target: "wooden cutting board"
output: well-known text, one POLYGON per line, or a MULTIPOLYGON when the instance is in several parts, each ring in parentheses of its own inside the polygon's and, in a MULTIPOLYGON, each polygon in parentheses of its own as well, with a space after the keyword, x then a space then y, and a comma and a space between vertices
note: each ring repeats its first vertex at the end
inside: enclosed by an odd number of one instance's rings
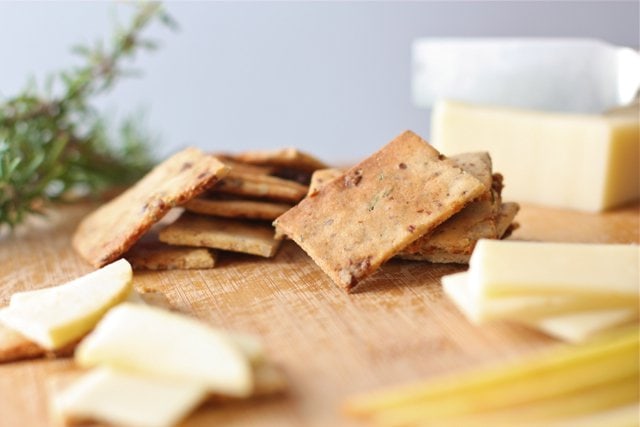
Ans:
MULTIPOLYGON (((442 293, 439 277, 462 270, 460 266, 431 264, 393 260, 362 286, 359 293, 349 295, 333 284, 295 244, 287 241, 274 259, 267 260, 249 256, 223 255, 214 270, 161 272, 137 272, 134 279, 136 288, 162 291, 178 309, 219 327, 256 334, 264 340, 270 357, 285 370, 289 383, 289 392, 283 396, 249 402, 203 407, 186 421, 185 426, 330 426, 353 425, 340 411, 341 401, 352 393, 423 379, 450 372, 500 362, 557 345, 557 341, 523 327, 505 324, 476 327, 467 322, 442 293)), ((12 235, 0 236, 0 306, 5 305, 13 292, 55 285, 93 270, 70 248, 70 236, 80 218, 89 211, 87 206, 74 206, 53 211, 48 222, 38 221, 12 235)), ((511 238, 518 239, 551 241, 639 243, 640 206, 636 204, 604 214, 589 214, 524 206, 516 220, 522 225, 511 238)), ((38 360, 0 365, 0 427, 43 427, 51 425, 47 410, 46 380, 55 373, 73 369, 71 360, 38 360)))

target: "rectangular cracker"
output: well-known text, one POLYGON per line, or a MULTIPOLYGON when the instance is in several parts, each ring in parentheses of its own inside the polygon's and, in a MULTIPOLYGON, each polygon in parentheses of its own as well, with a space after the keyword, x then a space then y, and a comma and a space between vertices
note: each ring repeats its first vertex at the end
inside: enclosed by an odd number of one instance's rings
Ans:
POLYGON ((309 154, 292 147, 269 150, 252 150, 239 153, 232 157, 236 161, 255 165, 284 167, 307 172, 312 172, 318 169, 323 169, 328 167, 324 162, 309 154))
POLYGON ((239 218, 272 221, 292 207, 288 204, 263 201, 245 200, 228 200, 199 197, 189 201, 183 206, 186 210, 194 213, 231 218, 239 218))
POLYGON ((195 148, 188 148, 169 158, 157 166, 136 184, 120 195, 88 215, 78 226, 72 240, 73 246, 81 256, 96 267, 100 267, 117 259, 131 247, 155 223, 159 220, 173 207, 184 203, 202 192, 227 174, 228 168, 214 157, 206 154, 195 148))
POLYGON ((159 239, 163 242, 175 245, 206 247, 267 257, 273 257, 282 241, 274 238, 274 231, 271 226, 263 224, 236 220, 202 216, 185 212, 176 222, 163 229, 159 234, 159 239))
POLYGON ((380 265, 414 240, 431 231, 441 223, 463 208, 466 204, 486 191, 485 186, 470 174, 442 160, 438 151, 413 132, 406 131, 377 152, 345 173, 344 178, 328 182, 316 196, 306 198, 274 222, 279 233, 288 236, 298 243, 334 282, 350 290, 361 280, 376 271, 380 265))
POLYGON ((332 168, 323 169, 317 170, 312 174, 307 195, 307 197, 311 197, 315 196, 326 183, 343 175, 344 171, 338 169, 332 168))
POLYGON ((480 152, 476 153, 465 153, 450 157, 448 161, 479 179, 488 190, 477 199, 468 204, 465 208, 447 220, 430 233, 421 237, 403 249, 397 256, 401 258, 415 260, 425 260, 433 262, 454 262, 450 259, 463 260, 468 259, 478 239, 483 238, 497 238, 496 218, 500 209, 501 199, 499 192, 493 191, 493 181, 491 160, 488 153, 480 152))
POLYGON ((272 176, 254 174, 231 170, 228 175, 215 186, 212 190, 214 192, 259 198, 275 199, 281 201, 296 203, 305 196, 307 190, 307 186, 288 180, 272 176))
POLYGON ((502 203, 496 222, 497 233, 497 237, 501 239, 508 237, 513 230, 517 229, 519 225, 513 221, 520 208, 518 204, 512 202, 502 203))
POLYGON ((215 267, 216 254, 208 249, 202 248, 184 247, 169 245, 159 242, 137 242, 124 256, 131 264, 134 269, 140 270, 207 269, 215 267))

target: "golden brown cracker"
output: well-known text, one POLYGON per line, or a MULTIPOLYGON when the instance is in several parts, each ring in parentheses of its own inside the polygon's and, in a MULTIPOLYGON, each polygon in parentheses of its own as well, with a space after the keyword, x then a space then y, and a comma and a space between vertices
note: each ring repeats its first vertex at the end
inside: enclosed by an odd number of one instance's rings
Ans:
POLYGON ((498 238, 506 238, 510 232, 518 228, 518 224, 513 222, 514 219, 518 212, 520 207, 517 203, 508 202, 502 204, 496 221, 497 235, 498 238))
POLYGON ((228 175, 215 186, 212 190, 214 192, 259 198, 275 199, 281 201, 296 203, 306 195, 307 187, 296 182, 276 177, 264 175, 259 175, 231 170, 228 175))
POLYGON ((282 241, 274 238, 274 231, 272 227, 265 224, 197 215, 185 212, 177 221, 160 232, 159 237, 162 242, 177 245, 206 247, 235 252, 246 253, 266 257, 273 257, 282 241))
POLYGON ((345 173, 344 178, 328 182, 315 197, 306 198, 274 222, 279 233, 290 237, 300 245, 333 281, 349 290, 361 280, 371 274, 385 261, 413 241, 432 230, 486 190, 484 185, 470 174, 442 160, 439 152, 414 133, 408 130, 368 158, 345 173))
POLYGON ((204 248, 182 247, 170 245, 160 242, 137 242, 124 256, 131 264, 134 269, 141 270, 205 269, 214 268, 216 260, 216 253, 204 248))
POLYGON ((124 253, 155 223, 159 220, 173 207, 193 198, 227 174, 228 168, 214 157, 206 154, 195 148, 187 148, 166 160, 157 166, 135 185, 114 199, 87 216, 79 225, 73 237, 73 246, 80 255, 96 267, 102 266, 117 259, 124 253))
POLYGON ((329 168, 327 169, 320 169, 313 172, 307 193, 307 197, 311 197, 315 196, 326 183, 341 176, 344 172, 339 169, 329 168))
POLYGON ((251 150, 237 154, 232 158, 238 161, 250 164, 283 167, 310 172, 328 167, 324 162, 309 154, 292 147, 270 150, 251 150))
POLYGON ((188 211, 204 215, 208 215, 232 218, 239 218, 261 220, 273 220, 291 208, 292 206, 288 204, 263 201, 245 200, 222 200, 201 197, 190 200, 183 207, 188 211))
POLYGON ((224 154, 222 155, 215 155, 216 157, 231 169, 240 172, 257 175, 271 175, 279 169, 275 166, 259 165, 254 165, 246 163, 241 162, 233 159, 231 155, 224 154))

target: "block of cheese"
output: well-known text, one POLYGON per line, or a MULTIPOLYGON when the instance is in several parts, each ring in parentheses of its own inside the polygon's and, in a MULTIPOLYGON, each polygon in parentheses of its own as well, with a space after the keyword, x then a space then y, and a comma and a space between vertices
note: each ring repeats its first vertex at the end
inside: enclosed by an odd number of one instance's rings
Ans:
POLYGON ((476 246, 470 260, 469 277, 471 292, 477 295, 496 296, 550 295, 595 296, 602 298, 613 297, 627 300, 637 305, 640 288, 640 246, 628 244, 595 244, 531 242, 481 239, 476 246))
POLYGON ((57 417, 67 425, 99 422, 111 425, 121 425, 143 427, 169 427, 175 425, 205 399, 206 391, 204 387, 190 382, 183 383, 165 379, 106 368, 97 368, 85 374, 70 385, 53 399, 52 409, 57 417))
POLYGON ((490 152, 495 168, 508 178, 509 183, 503 192, 505 199, 587 211, 600 211, 638 199, 640 195, 640 145, 638 108, 632 108, 623 114, 599 115, 585 115, 558 113, 481 106, 443 100, 435 106, 432 117, 432 143, 445 155, 481 150, 490 152))

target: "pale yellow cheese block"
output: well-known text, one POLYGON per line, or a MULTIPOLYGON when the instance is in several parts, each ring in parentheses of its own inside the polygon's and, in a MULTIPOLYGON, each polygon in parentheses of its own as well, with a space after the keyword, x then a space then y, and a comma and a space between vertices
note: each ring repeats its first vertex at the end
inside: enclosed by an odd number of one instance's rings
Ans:
POLYGON ((469 279, 471 292, 477 295, 497 296, 538 295, 556 295, 613 297, 623 299, 637 305, 640 289, 640 249, 639 245, 623 244, 596 244, 527 242, 522 241, 481 239, 476 246, 470 260, 469 279))
POLYGON ((505 199, 587 211, 600 211, 640 198, 640 146, 638 109, 630 114, 602 115, 579 115, 481 106, 443 100, 435 106, 432 117, 432 144, 445 155, 481 150, 490 152, 495 169, 501 172, 509 180, 503 194, 505 199))
POLYGON ((75 381, 62 392, 54 397, 52 404, 52 412, 62 425, 84 425, 83 422, 99 422, 110 425, 145 427, 169 427, 175 425, 205 399, 206 388, 193 382, 181 382, 102 367, 91 370, 75 381))

